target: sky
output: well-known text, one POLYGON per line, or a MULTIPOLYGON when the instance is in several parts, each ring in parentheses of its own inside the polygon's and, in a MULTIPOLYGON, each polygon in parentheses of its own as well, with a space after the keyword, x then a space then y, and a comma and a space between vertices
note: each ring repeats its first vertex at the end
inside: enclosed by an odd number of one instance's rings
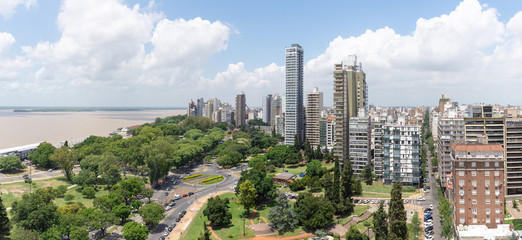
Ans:
POLYGON ((262 95, 284 93, 284 48, 294 43, 300 44, 304 49, 304 94, 317 86, 324 95, 324 104, 331 107, 333 96, 333 67, 335 63, 350 61, 350 55, 356 55, 367 77, 369 103, 382 106, 407 106, 436 105, 442 93, 460 103, 481 103, 522 105, 522 22, 522 1, 502 0, 465 0, 461 1, 415 0, 393 1, 378 0, 358 1, 265 0, 261 1, 205 0, 180 1, 166 0, 145 1, 135 0, 1 0, 0 5, 0 106, 111 106, 186 107, 190 100, 216 98, 232 103, 238 93, 245 92, 248 106, 261 107, 262 95))

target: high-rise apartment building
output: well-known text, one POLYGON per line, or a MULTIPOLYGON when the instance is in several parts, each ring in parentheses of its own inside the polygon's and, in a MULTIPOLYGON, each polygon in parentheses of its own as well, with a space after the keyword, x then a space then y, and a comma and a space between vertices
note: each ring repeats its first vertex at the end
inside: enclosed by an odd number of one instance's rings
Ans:
POLYGON ((383 130, 383 146, 384 150, 383 157, 383 176, 385 184, 392 184, 399 180, 406 186, 420 187, 420 139, 419 135, 421 126, 417 125, 384 125, 383 130))
POLYGON ((436 146, 436 155, 438 159, 438 169, 442 186, 446 185, 448 175, 452 173, 452 167, 451 146, 455 141, 459 142, 463 142, 465 139, 465 129, 464 118, 448 117, 440 117, 438 121, 438 128, 434 130, 438 132, 439 139, 434 143, 436 146))
POLYGON ((267 94, 269 95, 263 97, 262 106, 262 118, 263 122, 267 123, 271 123, 271 110, 272 96, 271 94, 267 94))
POLYGON ((315 87, 312 92, 307 93, 306 121, 306 137, 309 141, 312 146, 315 147, 320 145, 320 125, 321 113, 323 110, 323 93, 318 91, 318 87, 315 87))
POLYGON ((270 119, 271 129, 275 129, 276 125, 276 116, 282 115, 282 99, 278 94, 274 94, 271 100, 270 109, 270 119))
POLYGON ((371 139, 371 129, 370 118, 362 116, 360 117, 354 117, 350 118, 349 127, 349 154, 353 172, 356 176, 360 178, 364 168, 370 163, 371 155, 370 147, 371 139))
POLYGON ((236 110, 235 115, 236 119, 236 127, 241 127, 246 125, 246 116, 247 118, 246 111, 246 101, 245 94, 243 93, 236 95, 236 110))
POLYGON ((335 155, 338 156, 341 162, 348 158, 349 150, 348 138, 349 134, 349 119, 352 117, 357 117, 359 109, 363 109, 364 112, 367 112, 367 93, 366 76, 362 69, 361 65, 357 65, 356 57, 354 57, 353 65, 335 64, 334 75, 334 91, 333 98, 335 122, 335 145, 333 150, 335 155))
POLYGON ((507 195, 522 195, 522 118, 507 118, 505 130, 506 134, 505 148, 506 156, 506 179, 507 195))
POLYGON ((332 146, 335 144, 334 141, 335 117, 333 116, 328 116, 326 120, 326 146, 332 146))
POLYGON ((200 117, 204 117, 205 109, 204 111, 205 107, 204 109, 205 105, 205 102, 203 98, 199 98, 198 100, 197 98, 196 108, 197 106, 196 111, 196 116, 200 117))
POLYGON ((209 102, 208 100, 205 106, 206 114, 205 116, 208 118, 212 119, 214 111, 214 107, 213 102, 209 100, 209 102))
POLYGON ((453 218, 455 226, 476 225, 485 225, 489 228, 496 228, 498 224, 504 224, 504 190, 503 186, 504 176, 504 150, 500 144, 487 144, 487 141, 480 141, 476 143, 467 142, 463 143, 454 142, 452 146, 452 163, 453 161, 452 184, 453 190, 450 197, 453 203, 453 218))
POLYGON ((303 98, 303 72, 304 68, 303 61, 303 56, 304 52, 302 47, 298 44, 292 44, 291 47, 286 47, 285 50, 286 84, 286 91, 285 98, 286 96, 285 123, 285 145, 294 145, 294 136, 297 135, 298 140, 303 143, 305 135, 305 118, 303 98))
MULTIPOLYGON (((465 124, 465 141, 472 142, 477 142, 477 139, 484 134, 486 134, 488 138, 488 142, 491 144, 499 144, 504 148, 504 140, 505 134, 504 130, 505 122, 505 118, 483 117, 474 117, 470 118, 464 118, 465 124)), ((472 114, 475 115, 475 113, 472 114)))
POLYGON ((383 147, 383 138, 384 134, 383 129, 383 125, 385 124, 385 120, 386 119, 377 117, 378 118, 372 118, 371 124, 372 124, 373 135, 374 141, 373 145, 374 153, 374 172, 377 176, 377 178, 382 179, 383 173, 383 158, 384 154, 383 147))
POLYGON ((321 117, 319 123, 319 146, 327 146, 327 118, 325 117, 321 117))

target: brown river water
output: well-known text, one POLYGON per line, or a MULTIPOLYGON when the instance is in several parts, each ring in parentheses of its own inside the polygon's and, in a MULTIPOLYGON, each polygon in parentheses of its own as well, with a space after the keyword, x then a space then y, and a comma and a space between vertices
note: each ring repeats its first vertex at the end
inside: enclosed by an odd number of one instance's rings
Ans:
POLYGON ((162 117, 185 114, 187 110, 147 110, 125 111, 101 111, 79 112, 13 112, 13 109, 0 109, 0 149, 32 144, 41 141, 49 142, 56 146, 62 141, 66 140, 73 145, 80 142, 91 135, 104 136, 109 136, 109 133, 118 129, 154 121, 158 117, 162 117))

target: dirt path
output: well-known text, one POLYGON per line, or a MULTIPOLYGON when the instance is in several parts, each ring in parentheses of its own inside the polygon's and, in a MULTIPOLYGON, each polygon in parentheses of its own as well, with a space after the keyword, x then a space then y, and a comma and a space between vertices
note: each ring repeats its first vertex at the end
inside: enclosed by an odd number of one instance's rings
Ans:
POLYGON ((243 239, 246 240, 294 240, 299 239, 310 238, 315 236, 315 234, 309 233, 302 233, 302 234, 295 236, 286 237, 274 236, 264 236, 249 238, 243 239))
POLYGON ((213 228, 211 224, 210 223, 209 229, 213 237, 218 240, 223 240, 217 236, 217 235, 213 230, 213 228))

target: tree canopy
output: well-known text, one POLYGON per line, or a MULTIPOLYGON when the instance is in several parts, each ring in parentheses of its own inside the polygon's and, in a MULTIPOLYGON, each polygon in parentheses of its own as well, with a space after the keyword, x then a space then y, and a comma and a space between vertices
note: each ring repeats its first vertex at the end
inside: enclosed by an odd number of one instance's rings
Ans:
POLYGON ((228 205, 230 201, 226 198, 221 198, 218 196, 212 197, 208 199, 207 205, 203 212, 204 216, 206 216, 209 220, 214 226, 225 226, 231 223, 232 216, 229 210, 230 207, 228 205))

